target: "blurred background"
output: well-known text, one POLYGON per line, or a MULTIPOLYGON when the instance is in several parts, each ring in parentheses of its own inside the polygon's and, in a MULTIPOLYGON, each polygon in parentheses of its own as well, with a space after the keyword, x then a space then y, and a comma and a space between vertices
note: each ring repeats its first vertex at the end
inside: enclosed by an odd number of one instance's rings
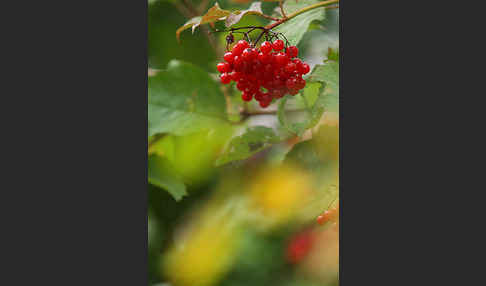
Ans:
MULTIPOLYGON (((318 125, 303 136, 304 142, 294 136, 276 143, 245 160, 215 166, 214 161, 224 148, 229 138, 242 131, 215 126, 208 132, 165 136, 149 149, 149 156, 161 154, 171 160, 173 171, 182 177, 187 187, 188 195, 177 201, 166 191, 153 184, 148 185, 148 229, 149 285, 156 286, 278 285, 289 286, 339 285, 339 216, 320 226, 315 219, 326 210, 339 206, 339 124, 337 112, 326 112, 318 125)), ((167 68, 170 61, 177 60, 190 63, 216 76, 216 64, 221 60, 225 45, 225 33, 206 34, 212 27, 205 25, 191 34, 190 29, 181 33, 181 42, 177 43, 175 31, 192 17, 205 13, 216 2, 201 0, 149 0, 148 34, 149 76, 167 68)), ((338 9, 326 11, 325 22, 313 23, 298 46, 299 56, 313 67, 327 59, 330 49, 339 50, 339 34, 338 9)), ((240 129, 258 125, 270 127, 280 136, 284 134, 275 115, 252 116, 240 129)), ((222 9, 246 9, 252 1, 238 0, 217 1, 222 9)), ((269 21, 256 16, 246 16, 237 26, 264 25, 269 21)), ((270 15, 277 5, 275 2, 262 2, 262 10, 270 15)), ((230 109, 237 110, 242 103, 234 89, 231 94, 233 101, 230 109)), ((295 102, 288 103, 297 106, 301 104, 297 95, 295 102)), ((216 23, 215 28, 224 29, 223 24, 216 23)), ((275 110, 276 106, 270 106, 268 110, 275 110)))

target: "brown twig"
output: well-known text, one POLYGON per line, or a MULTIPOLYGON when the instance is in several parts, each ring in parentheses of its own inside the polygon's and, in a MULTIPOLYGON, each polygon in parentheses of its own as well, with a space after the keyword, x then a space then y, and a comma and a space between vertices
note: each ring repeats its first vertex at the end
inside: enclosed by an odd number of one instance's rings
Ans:
POLYGON ((275 21, 279 21, 281 19, 273 17, 268 15, 262 14, 255 14, 257 15, 264 18, 275 21))
POLYGON ((286 14, 283 7, 283 0, 280 0, 279 3, 279 8, 280 6, 281 13, 283 17, 283 18, 287 18, 286 14))

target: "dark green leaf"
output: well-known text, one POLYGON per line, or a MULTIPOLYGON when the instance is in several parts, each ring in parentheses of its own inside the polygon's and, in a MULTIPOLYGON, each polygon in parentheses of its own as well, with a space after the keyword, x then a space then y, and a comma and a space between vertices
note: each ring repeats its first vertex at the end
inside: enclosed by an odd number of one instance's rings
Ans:
POLYGON ((156 155, 153 155, 148 157, 148 181, 149 183, 164 189, 168 191, 172 195, 176 201, 179 201, 183 196, 187 195, 186 188, 179 175, 173 172, 173 167, 167 159, 156 155))

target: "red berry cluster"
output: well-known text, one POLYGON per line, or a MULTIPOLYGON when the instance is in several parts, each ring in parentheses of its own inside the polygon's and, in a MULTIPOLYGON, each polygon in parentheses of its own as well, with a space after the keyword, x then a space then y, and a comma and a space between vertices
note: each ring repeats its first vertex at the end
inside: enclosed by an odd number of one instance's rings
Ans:
POLYGON ((245 101, 251 101, 253 97, 257 100, 262 108, 267 107, 271 102, 273 98, 277 99, 282 97, 287 93, 293 95, 297 94, 299 90, 305 87, 306 83, 302 76, 310 71, 309 65, 297 58, 298 52, 298 48, 294 46, 289 46, 284 50, 284 42, 278 38, 272 43, 268 41, 263 42, 259 48, 252 48, 247 41, 243 40, 238 41, 234 46, 232 50, 224 54, 224 62, 218 63, 217 68, 220 73, 221 83, 228 84, 232 80, 238 83, 236 86, 242 93, 242 99, 245 101))

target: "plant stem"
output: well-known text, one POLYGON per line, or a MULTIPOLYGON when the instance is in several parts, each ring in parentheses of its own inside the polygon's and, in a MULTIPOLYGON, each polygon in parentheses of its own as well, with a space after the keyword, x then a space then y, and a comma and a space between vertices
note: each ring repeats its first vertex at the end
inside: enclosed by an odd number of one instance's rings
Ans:
POLYGON ((283 17, 283 18, 287 18, 286 14, 283 7, 283 0, 280 0, 279 3, 279 8, 280 6, 281 13, 283 17))
POLYGON ((261 17, 275 21, 279 21, 281 19, 273 17, 268 15, 262 14, 255 14, 261 17))

